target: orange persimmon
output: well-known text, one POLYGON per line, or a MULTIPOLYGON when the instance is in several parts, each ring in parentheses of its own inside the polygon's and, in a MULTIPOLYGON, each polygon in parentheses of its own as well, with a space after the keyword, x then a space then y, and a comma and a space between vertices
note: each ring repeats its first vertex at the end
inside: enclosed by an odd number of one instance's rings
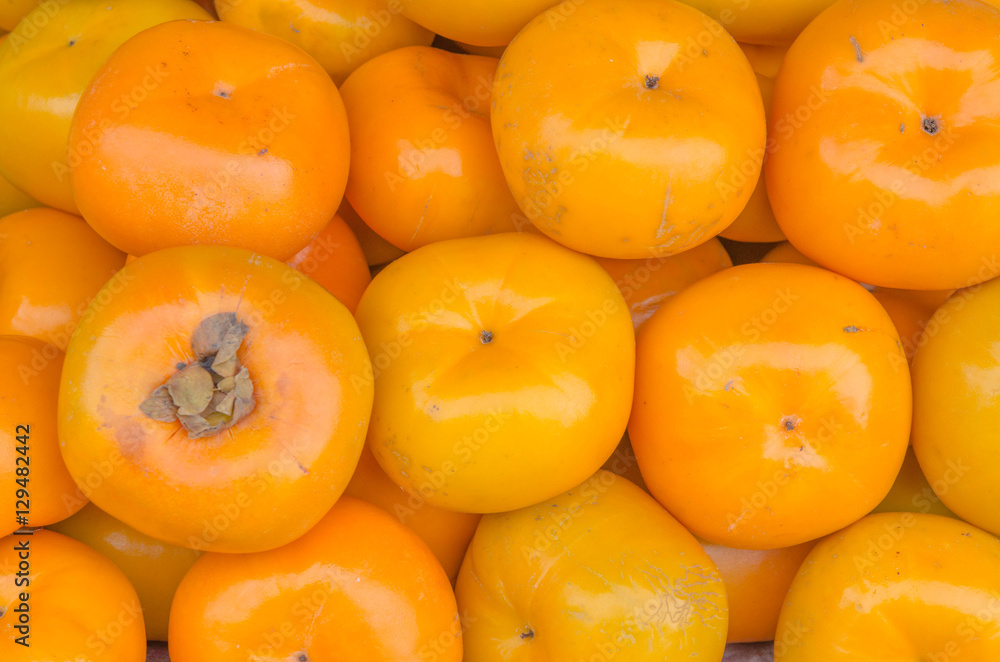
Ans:
POLYGON ((34 337, 65 350, 73 332, 97 293, 104 287, 104 296, 96 305, 102 305, 125 285, 119 273, 127 256, 106 242, 79 217, 44 207, 12 214, 0 220, 0 334, 16 334, 34 337))
MULTIPOLYGON (((506 46, 520 30, 534 18, 549 8, 559 4, 559 0, 505 0, 501 3, 494 0, 398 0, 405 15, 445 37, 456 41, 479 46, 506 46)), ((551 10, 553 20, 557 21, 562 17, 557 14, 558 10, 551 10)))
POLYGON ((213 551, 246 552, 278 547, 302 535, 323 516, 344 490, 360 455, 371 407, 372 386, 358 379, 371 369, 356 323, 347 308, 315 282, 278 261, 237 248, 197 246, 166 249, 137 259, 123 268, 124 288, 82 322, 69 347, 63 371, 59 405, 59 430, 63 454, 71 474, 100 508, 147 535, 178 545, 213 551))
POLYGON ((341 88, 351 133, 351 164, 346 194, 356 212, 377 234, 405 252, 436 241, 515 230, 520 213, 504 178, 491 136, 489 110, 496 59, 453 53, 434 48, 414 46, 380 55, 355 70, 341 88))
POLYGON ((505 50, 495 77, 491 121, 502 168, 515 199, 533 226, 566 246, 588 254, 629 259, 671 255, 704 243, 731 224, 745 206, 757 183, 765 141, 765 113, 754 71, 736 43, 718 23, 690 6, 674 0, 586 0, 552 24, 546 14, 536 17, 505 50))
POLYGON ((357 310, 357 320, 372 359, 375 400, 367 444, 390 479, 437 506, 472 513, 498 512, 526 506, 573 487, 597 470, 613 451, 624 431, 632 399, 635 338, 627 306, 612 278, 595 261, 534 233, 507 233, 434 243, 399 258, 374 277, 357 310))
POLYGON ((289 259, 286 263, 316 281, 339 300, 353 313, 364 291, 371 280, 371 274, 361 246, 344 219, 337 214, 319 234, 304 248, 289 259))
POLYGON ((57 432, 57 401, 63 354, 56 348, 35 339, 18 336, 0 336, 0 409, 3 413, 0 431, 0 484, 7 486, 0 503, 0 536, 10 533, 22 526, 42 526, 57 522, 75 513, 86 504, 86 498, 74 482, 60 454, 57 432), (24 513, 25 520, 18 522, 17 511, 24 513))
POLYGON ((727 641, 731 643, 770 641, 774 639, 780 612, 788 590, 804 559, 816 542, 809 541, 794 546, 767 550, 745 550, 704 542, 703 547, 718 569, 725 587, 729 606, 729 624, 727 641))
POLYGON ((337 85, 342 85, 347 76, 360 65, 376 56, 389 51, 413 45, 429 46, 435 37, 433 32, 401 15, 402 6, 400 0, 216 0, 215 5, 221 20, 267 33, 289 41, 313 56, 325 69, 337 85))
POLYGON ((349 139, 345 112, 338 90, 322 67, 308 54, 279 38, 223 22, 175 21, 146 30, 124 43, 102 66, 80 98, 70 132, 71 180, 81 215, 110 243, 135 256, 173 245, 208 244, 239 246, 285 261, 307 245, 333 217, 341 201, 348 173, 349 139))
POLYGON ((910 432, 911 391, 908 367, 893 323, 878 301, 859 284, 820 268, 789 264, 753 264, 730 268, 699 281, 668 300, 639 331, 637 349, 636 388, 629 434, 644 478, 651 493, 696 535, 711 542, 749 550, 787 547, 829 534, 867 514, 887 494, 903 460, 910 432))
POLYGON ((389 662, 421 662, 431 656, 439 662, 459 662, 462 658, 462 638, 455 598, 447 577, 433 554, 418 536, 376 505, 345 496, 304 537, 276 550, 236 556, 208 553, 197 560, 179 586, 171 609, 169 647, 171 662, 283 662, 288 661, 389 662))
POLYGON ((84 544, 56 532, 38 528, 29 535, 16 534, 0 539, 0 658, 6 662, 72 661, 77 662, 146 662, 146 638, 141 607, 136 592, 125 575, 111 560, 84 544))
POLYGON ((636 330, 669 298, 685 287, 715 272, 733 266, 730 257, 720 242, 714 238, 694 248, 671 256, 627 260, 607 258, 594 258, 616 282, 629 308, 633 323, 636 330))
POLYGON ((376 266, 385 264, 403 255, 406 252, 394 246, 380 236, 363 221, 345 197, 338 212, 339 216, 345 221, 355 235, 363 251, 369 266, 376 266))
POLYGON ((1000 166, 1000 107, 994 102, 994 91, 1000 83, 1000 70, 984 64, 1000 59, 1000 8, 974 0, 916 0, 902 10, 897 0, 839 0, 807 26, 787 52, 775 84, 769 132, 774 141, 765 165, 766 185, 773 212, 784 234, 800 251, 823 266, 862 282, 883 287, 930 290, 969 286, 997 276, 996 246, 1000 244, 1000 190, 993 174, 1000 166))

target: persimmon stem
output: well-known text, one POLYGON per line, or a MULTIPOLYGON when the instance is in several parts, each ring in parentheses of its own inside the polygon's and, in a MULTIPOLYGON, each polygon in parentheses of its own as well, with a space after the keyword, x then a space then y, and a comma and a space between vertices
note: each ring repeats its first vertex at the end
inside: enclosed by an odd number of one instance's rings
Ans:
POLYGON ((196 358, 191 362, 178 364, 177 371, 162 385, 156 388, 140 406, 140 411, 153 420, 168 422, 179 421, 191 438, 209 437, 231 427, 249 414, 254 409, 253 385, 247 368, 240 364, 237 352, 250 328, 233 313, 220 313, 204 319, 192 335, 191 345, 196 358))

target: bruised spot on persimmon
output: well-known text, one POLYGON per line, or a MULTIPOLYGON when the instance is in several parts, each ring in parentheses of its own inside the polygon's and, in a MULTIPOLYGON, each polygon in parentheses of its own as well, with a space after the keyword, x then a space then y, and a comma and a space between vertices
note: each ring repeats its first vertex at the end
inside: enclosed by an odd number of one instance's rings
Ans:
POLYGON ((939 117, 935 116, 927 116, 922 119, 921 127, 928 135, 935 136, 940 130, 940 126, 939 117))
POLYGON ((145 415, 154 420, 166 422, 179 421, 191 438, 201 438, 213 435, 231 427, 247 416, 254 408, 253 386, 248 370, 240 364, 236 353, 250 328, 233 313, 220 313, 204 319, 194 332, 190 341, 197 360, 189 364, 178 364, 178 371, 163 384, 155 389, 139 408, 145 415))

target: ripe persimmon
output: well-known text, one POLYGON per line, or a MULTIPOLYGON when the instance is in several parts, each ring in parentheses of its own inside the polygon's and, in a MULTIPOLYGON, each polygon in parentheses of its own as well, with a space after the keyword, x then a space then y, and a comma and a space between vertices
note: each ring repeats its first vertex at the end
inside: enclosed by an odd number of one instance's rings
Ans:
POLYGON ((788 547, 828 534, 864 516, 886 496, 902 463, 909 437, 912 391, 907 363, 892 321, 876 299, 859 284, 820 268, 789 264, 754 264, 735 267, 702 279, 668 300, 638 332, 636 390, 629 433, 644 479, 652 494, 696 535, 711 542, 748 550, 788 547))
MULTIPOLYGON (((179 19, 210 20, 209 14, 191 0, 59 0, 39 4, 18 23, 0 46, 0 173, 16 187, 45 205, 73 213, 79 213, 71 184, 70 167, 74 159, 66 148, 71 122, 81 94, 109 56, 127 39, 152 26, 179 19)), ((145 77, 123 90, 124 100, 117 94, 107 100, 109 112, 128 114, 128 100, 146 94, 155 76, 147 71, 160 72, 149 58, 135 64, 145 77)), ((0 11, 16 13, 19 9, 7 0, 0 4, 0 11)), ((14 4, 26 8, 28 4, 20 0, 14 4)))
POLYGON ((178 545, 213 551, 244 552, 275 548, 300 536, 318 521, 344 491, 360 454, 371 408, 372 386, 357 380, 371 369, 358 328, 348 309, 314 281, 278 261, 237 248, 198 246, 167 249, 137 259, 122 269, 125 287, 101 307, 92 309, 71 340, 63 370, 59 409, 59 430, 63 456, 72 475, 98 507, 145 534, 178 545))
POLYGON ((983 662, 1000 658, 1000 539, 954 518, 908 512, 871 515, 815 544, 793 581, 780 616, 774 651, 775 662, 836 662, 925 660, 929 662, 983 662))
POLYGON ((689 250, 671 256, 630 259, 594 258, 616 282, 629 308, 636 331, 660 306, 665 300, 690 284, 722 269, 733 266, 730 257, 720 242, 714 238, 689 250))
POLYGON ((728 615, 726 591, 716 566, 697 540, 651 497, 629 481, 608 471, 599 471, 583 483, 535 505, 511 512, 485 515, 479 525, 459 575, 456 592, 465 627, 465 659, 486 662, 514 660, 645 662, 649 660, 722 659, 728 615))
POLYGON ((298 46, 315 58, 339 87, 353 70, 373 57, 392 50, 415 45, 429 46, 435 37, 433 32, 401 15, 402 6, 400 0, 216 0, 215 4, 221 20, 277 36, 298 46))
POLYGON ((506 46, 526 24, 545 10, 558 4, 560 0, 507 0, 500 2, 493 0, 397 0, 406 16, 445 37, 456 41, 479 46, 506 46))
POLYGON ((104 288, 103 298, 95 305, 100 306, 125 285, 118 273, 125 262, 126 255, 106 242, 80 218, 57 210, 39 208, 12 214, 0 220, 0 334, 15 334, 35 337, 62 350, 67 348, 72 333, 99 291, 104 288))
POLYGON ((604 257, 633 259, 675 254, 703 243, 731 224, 746 205, 758 180, 765 143, 765 115, 759 87, 747 58, 720 24, 690 6, 674 0, 587 0, 550 23, 548 12, 535 18, 505 50, 495 77, 491 122, 501 164, 512 193, 527 218, 543 233, 575 250, 604 257))
POLYGON ((809 24, 787 52, 776 81, 769 130, 775 142, 764 167, 770 203, 782 231, 796 248, 823 266, 864 283, 891 288, 938 290, 969 286, 999 275, 989 263, 1000 244, 1000 191, 991 175, 1000 165, 1000 111, 991 98, 1000 81, 1000 71, 982 64, 1000 58, 1000 8, 973 0, 930 0, 910 3, 904 11, 896 0, 839 0, 809 24))
POLYGON ((625 428, 632 399, 635 338, 628 309, 614 281, 596 262, 536 234, 510 233, 440 242, 420 248, 394 261, 376 276, 362 298, 356 316, 372 360, 375 401, 367 443, 390 479, 437 506, 472 513, 504 511, 532 504, 574 486, 597 470, 613 451, 625 428))
POLYGON ((354 210, 377 234, 406 252, 436 241, 516 230, 520 214, 502 173, 490 131, 489 111, 496 59, 448 52, 436 48, 415 46, 379 55, 355 70, 341 88, 351 132, 351 165, 346 194, 354 210))
POLYGON ((459 662, 462 658, 462 638, 454 593, 447 577, 433 554, 419 537, 377 506, 351 497, 343 497, 308 533, 290 544, 274 550, 235 556, 209 552, 198 559, 180 584, 172 605, 169 629, 169 651, 172 662, 244 662, 249 659, 265 661, 422 662, 431 656, 439 662, 459 662))
POLYGON ((280 260, 288 259, 308 244, 334 216, 342 198, 348 170, 349 138, 344 107, 336 87, 322 67, 301 49, 278 38, 224 22, 176 21, 146 30, 126 42, 102 65, 81 97, 71 127, 69 145, 73 188, 81 214, 107 241, 136 257, 164 247, 194 244, 229 245, 249 249, 280 260))

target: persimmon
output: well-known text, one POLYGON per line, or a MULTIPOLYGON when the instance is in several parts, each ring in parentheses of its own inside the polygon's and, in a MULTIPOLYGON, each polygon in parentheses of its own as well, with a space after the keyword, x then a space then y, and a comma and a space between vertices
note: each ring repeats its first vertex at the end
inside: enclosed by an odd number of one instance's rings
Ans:
POLYGON ((718 240, 714 238, 690 250, 672 256, 627 260, 604 258, 594 258, 616 282, 629 308, 634 327, 638 329, 659 307, 668 298, 690 284, 722 269, 732 266, 728 253, 718 240))
POLYGON ((38 207, 41 205, 38 202, 9 183, 9 182, 0 175, 0 218, 16 212, 38 207))
POLYGON ((345 221, 355 235, 363 251, 369 266, 373 267, 385 264, 403 255, 404 251, 394 246, 380 236, 363 221, 345 197, 338 212, 339 216, 345 221))
POLYGON ((351 132, 351 165, 346 194, 353 208, 376 233, 404 252, 436 241, 514 230, 520 213, 504 179, 491 136, 489 114, 490 98, 496 59, 452 53, 435 48, 416 46, 381 54, 359 67, 341 87, 351 132))
POLYGON ((146 658, 146 639, 141 607, 136 592, 124 574, 111 560, 84 544, 55 532, 39 529, 28 535, 15 534, 0 540, 0 658, 7 662, 38 662, 42 660, 71 660, 75 662, 144 662, 146 658))
POLYGON ((449 580, 430 550, 419 537, 377 506, 345 496, 305 536, 279 549, 237 556, 208 553, 197 560, 179 587, 171 609, 169 643, 172 662, 243 662, 248 659, 268 662, 337 660, 344 662, 419 662, 431 656, 440 662, 459 662, 462 658, 462 639, 455 599, 449 580))
POLYGON ((200 554, 199 551, 166 543, 148 536, 114 518, 92 504, 87 504, 76 514, 47 528, 77 540, 100 552, 111 560, 126 576, 136 591, 141 607, 147 640, 166 641, 170 605, 177 587, 183 577, 200 554))
POLYGON ((99 291, 104 287, 105 297, 95 305, 100 306, 125 285, 118 273, 125 262, 126 255, 104 241, 81 218, 52 209, 40 208, 12 214, 0 219, 0 334, 16 334, 34 337, 65 351, 72 333, 99 291))
POLYGON ((343 494, 370 502, 395 516, 399 521, 418 534, 436 556, 450 579, 454 581, 480 518, 478 514, 462 513, 439 508, 430 504, 420 494, 410 494, 390 480, 366 445, 363 451, 354 474, 343 494))
MULTIPOLYGON (((405 15, 446 38, 472 45, 483 46, 506 46, 517 33, 535 17, 551 7, 559 4, 559 0, 507 0, 501 3, 489 0, 398 0, 405 15)), ((553 13, 553 21, 562 17, 553 13)))
POLYGON ((345 489, 360 454, 371 408, 372 386, 355 380, 371 369, 356 323, 347 308, 312 280, 278 261, 237 248, 197 246, 165 249, 134 260, 122 270, 125 287, 100 308, 93 307, 72 338, 63 371, 59 403, 59 429, 63 455, 71 474, 98 507, 143 533, 173 544, 210 551, 245 552, 276 548, 302 535, 321 518, 345 489))
POLYGON ((81 97, 71 127, 69 145, 73 187, 82 216, 109 242, 136 257, 164 247, 194 244, 232 245, 282 260, 288 259, 308 244, 333 217, 341 201, 348 172, 349 140, 345 111, 338 90, 321 66, 301 49, 278 38, 223 22, 175 21, 148 29, 124 43, 101 67, 81 97))
MULTIPOLYGON (((759 177, 752 194, 746 205, 732 224, 720 232, 720 236, 733 240, 745 242, 771 242, 782 241, 784 237, 771 209, 767 194, 764 177, 759 177)), ((770 115, 774 83, 780 64, 787 49, 779 46, 765 46, 740 44, 741 49, 747 57, 755 73, 764 105, 766 117, 770 115)), ((761 163, 766 159, 768 149, 773 149, 774 139, 769 137, 764 150, 760 155, 761 163)))
MULTIPOLYGON (((912 447, 907 449, 903 464, 890 491, 882 501, 873 509, 871 513, 894 512, 904 512, 925 513, 958 518, 951 510, 945 506, 924 475, 912 447)), ((943 492, 947 491, 951 485, 943 481, 938 483, 938 489, 943 492)))
POLYGON ((807 25, 826 8, 832 4, 832 0, 691 0, 691 4, 721 23, 734 38, 744 43, 778 46, 786 46, 792 43, 807 25))
POLYGON ((997 350, 1000 339, 1000 280, 958 291, 935 312, 933 334, 928 327, 913 362, 914 407, 912 445, 924 475, 942 502, 961 518, 992 533, 1000 533, 1000 511, 996 506, 1000 496, 1000 460, 996 430, 1000 420, 1000 410, 997 406, 997 385, 1000 372, 1000 357, 997 350))
POLYGON ((324 68, 339 87, 352 71, 373 57, 392 50, 415 45, 429 46, 435 37, 433 32, 401 15, 402 0, 216 0, 215 4, 221 20, 267 33, 289 41, 313 56, 324 68))
POLYGON ((471 543, 456 586, 457 601, 465 622, 465 659, 486 662, 517 659, 562 662, 597 659, 636 662, 657 659, 722 659, 727 623, 727 594, 717 568, 695 538, 649 496, 628 480, 601 470, 580 485, 540 503, 516 511, 484 516, 471 543))
POLYGON ((534 503, 574 486, 598 469, 613 451, 624 430, 632 397, 635 338, 627 306, 612 278, 592 260, 533 233, 508 233, 435 243, 398 258, 376 276, 362 298, 356 316, 372 360, 375 399, 368 441, 374 455, 391 480, 435 505, 454 510, 479 513, 509 510, 534 503))
POLYGON ((867 660, 886 662, 925 660, 929 662, 982 662, 1000 657, 1000 539, 969 524, 937 515, 906 513, 886 513, 869 516, 816 544, 793 581, 780 616, 774 651, 775 662, 831 662, 867 660))
MULTIPOLYGON (((74 0, 70 2, 62 0, 41 3, 23 18, 0 45, 0 174, 16 187, 45 205, 73 213, 79 213, 70 180, 71 155, 67 150, 67 138, 78 99, 101 66, 120 45, 135 34, 158 24, 179 19, 210 19, 209 15, 191 0, 74 0)), ((146 88, 140 80, 137 87, 123 90, 124 100, 117 95, 106 100, 116 114, 128 113, 131 97, 146 96, 147 88, 163 72, 153 67, 151 74, 144 69, 153 65, 146 59, 136 65, 146 77, 146 88)), ((1 3, 5 11, 16 12, 28 5, 20 0, 13 7, 9 1, 1 3)))
POLYGON ((1000 212, 1000 194, 988 175, 1000 162, 1000 130, 995 120, 1000 112, 991 100, 1000 72, 981 68, 983 62, 1000 57, 1000 8, 972 0, 913 2, 903 11, 896 0, 837 1, 806 28, 788 51, 776 80, 770 126, 775 143, 765 165, 768 194, 779 226, 794 246, 824 267, 871 285, 905 289, 938 290, 969 286, 998 275, 987 263, 1000 241, 1000 229, 994 220, 1000 212))
POLYGON ((887 494, 903 461, 910 430, 911 394, 909 370, 893 323, 876 299, 857 283, 819 268, 790 264, 752 264, 724 270, 695 283, 667 301, 638 333, 635 401, 628 431, 644 478, 652 494, 693 533, 710 542, 745 549, 789 547, 830 533, 866 515, 887 494))
POLYGON ((345 305, 353 313, 365 289, 372 279, 365 256, 357 239, 342 217, 336 215, 319 234, 304 248, 287 261, 288 264, 316 281, 345 305))
POLYGON ((765 142, 765 117, 760 91, 751 66, 735 42, 718 23, 689 6, 673 0, 587 0, 552 24, 546 15, 537 16, 504 51, 495 79, 491 117, 494 137, 506 179, 525 216, 543 233, 571 248, 589 254, 615 258, 642 258, 675 254, 703 243, 731 224, 747 204, 758 178, 765 142), (581 103, 582 80, 588 82, 589 102, 581 103))
POLYGON ((739 549, 703 542, 703 547, 718 569, 726 589, 729 610, 728 643, 772 641, 776 633, 780 611, 788 590, 804 559, 816 542, 810 541, 790 547, 766 550, 751 550, 739 549))
POLYGON ((0 481, 9 487, 0 501, 0 534, 7 535, 22 526, 42 526, 67 518, 85 505, 86 500, 68 471, 60 454, 56 425, 57 399, 63 358, 62 351, 31 338, 0 335, 0 406, 3 412, 3 424, 0 430, 0 481))

